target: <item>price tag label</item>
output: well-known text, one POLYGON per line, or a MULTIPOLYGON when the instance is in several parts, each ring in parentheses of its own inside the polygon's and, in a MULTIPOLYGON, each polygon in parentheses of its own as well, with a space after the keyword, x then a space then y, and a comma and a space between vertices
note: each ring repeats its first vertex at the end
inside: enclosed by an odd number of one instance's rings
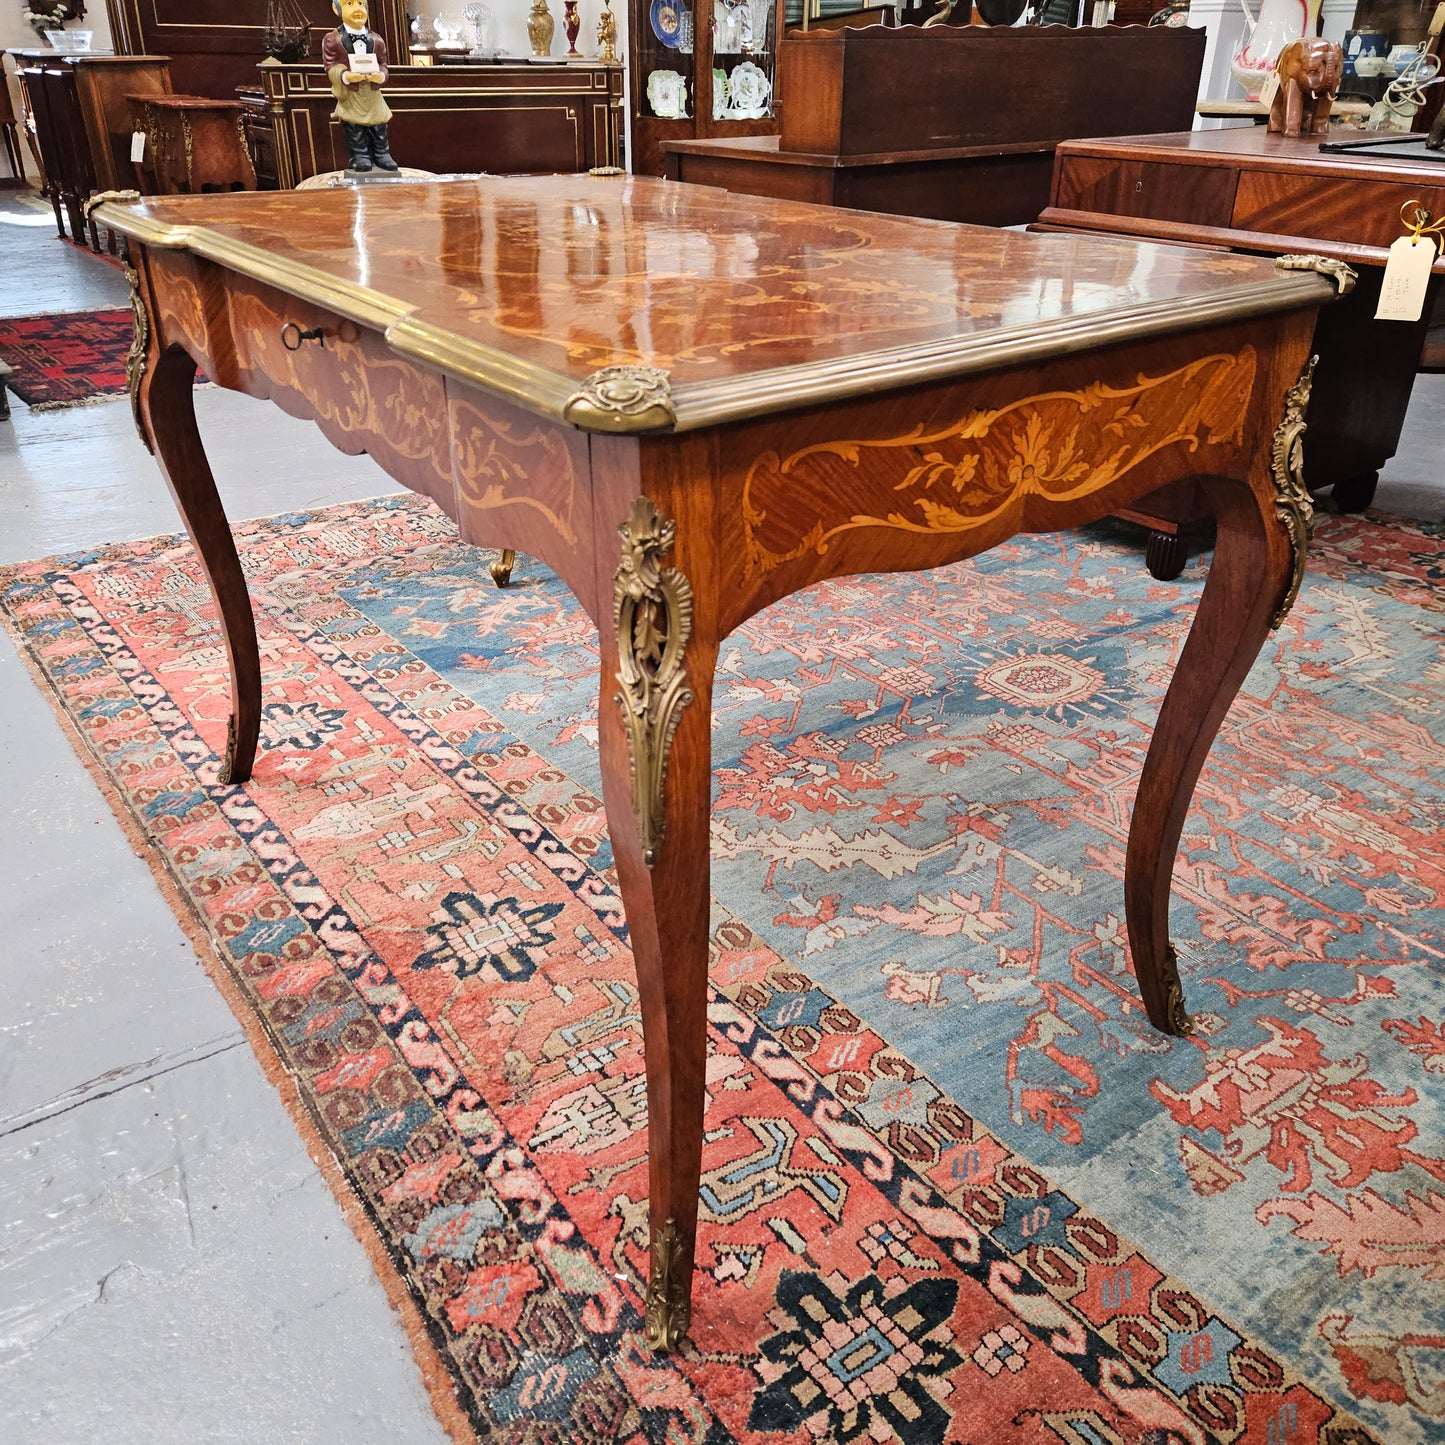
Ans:
POLYGON ((1396 239, 1390 246, 1375 319, 1413 322, 1419 320, 1422 314, 1431 270, 1436 254, 1434 240, 1425 236, 1403 236, 1396 239))
POLYGON ((1259 100, 1266 107, 1270 107, 1279 89, 1280 83, 1280 77, 1278 71, 1272 71, 1265 81, 1261 89, 1259 100))
POLYGON ((133 163, 143 162, 145 155, 147 137, 144 131, 135 131, 132 136, 130 158, 133 163))

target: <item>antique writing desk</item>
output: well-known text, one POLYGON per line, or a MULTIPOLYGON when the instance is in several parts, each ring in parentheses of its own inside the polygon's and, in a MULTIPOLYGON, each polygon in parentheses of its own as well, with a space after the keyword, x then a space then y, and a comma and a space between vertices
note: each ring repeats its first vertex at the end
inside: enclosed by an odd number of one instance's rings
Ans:
POLYGON ((232 671, 233 715, 223 782, 248 779, 256 749, 262 687, 250 600, 193 416, 195 366, 217 382, 310 418, 345 452, 369 451, 390 474, 447 510, 469 542, 529 550, 558 570, 600 631, 600 749, 605 803, 640 986, 647 1072, 652 1250, 645 1314, 649 1341, 670 1349, 687 1329, 702 1138, 708 938, 711 692, 720 639, 765 605, 826 576, 938 566, 984 551, 1015 533, 1077 527, 1180 477, 1197 477, 1220 528, 1216 558, 1144 767, 1129 841, 1125 889, 1132 958, 1149 1019, 1170 1033, 1189 1028, 1166 926, 1172 861, 1195 779, 1228 705, 1300 582, 1311 511, 1296 472, 1309 340, 1332 280, 1260 260, 1089 238, 1024 235, 770 201, 739 209, 725 192, 654 181, 553 177, 172 198, 102 206, 100 219, 131 237, 138 337, 131 372, 138 417, 198 548, 223 620, 232 671))
MULTIPOLYGON (((1445 163, 1323 153, 1318 139, 1294 139, 1251 128, 1066 141, 1056 151, 1052 203, 1040 216, 1040 227, 1107 232, 1272 254, 1305 250, 1340 259, 1358 271, 1358 285, 1345 300, 1321 316, 1314 346, 1319 357, 1305 450, 1305 479, 1312 491, 1329 487, 1342 510, 1361 511, 1372 501, 1379 468, 1395 453, 1444 268, 1445 257, 1437 261, 1430 295, 1419 323, 1374 321, 1388 246, 1404 232, 1400 208, 1416 201, 1438 218, 1445 215, 1445 163)), ((1150 543, 1150 566, 1158 576, 1177 576, 1185 561, 1183 530, 1202 517, 1187 490, 1147 507, 1138 519, 1155 528, 1150 543)))

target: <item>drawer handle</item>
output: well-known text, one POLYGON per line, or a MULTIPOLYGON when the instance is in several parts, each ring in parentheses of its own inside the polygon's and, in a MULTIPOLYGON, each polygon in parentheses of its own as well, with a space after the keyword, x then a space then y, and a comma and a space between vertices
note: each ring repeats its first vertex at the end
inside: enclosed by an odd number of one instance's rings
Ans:
POLYGON ((287 322, 281 329, 280 338, 284 348, 290 352, 298 352, 304 342, 314 341, 324 346, 324 334, 321 326, 303 331, 295 322, 287 322))

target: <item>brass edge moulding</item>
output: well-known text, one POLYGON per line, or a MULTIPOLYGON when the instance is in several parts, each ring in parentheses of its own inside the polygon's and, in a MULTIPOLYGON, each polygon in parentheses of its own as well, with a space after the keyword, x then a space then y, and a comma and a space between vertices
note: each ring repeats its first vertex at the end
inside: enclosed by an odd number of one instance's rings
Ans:
POLYGON ((1151 302, 1124 310, 1033 324, 1007 330, 863 352, 846 357, 673 388, 678 432, 824 402, 897 390, 910 386, 1051 360, 1141 339, 1159 339, 1187 330, 1254 320, 1333 299, 1334 285, 1322 276, 1281 274, 1262 282, 1180 300, 1151 302))
POLYGON ((651 869, 660 853, 665 821, 664 788, 671 746, 684 707, 693 700, 684 665, 685 652, 692 628, 693 593, 687 578, 675 568, 661 566, 661 560, 674 546, 676 523, 662 515, 646 496, 634 499, 630 518, 620 525, 621 557, 614 579, 614 616, 618 649, 617 702, 623 713, 629 751, 634 810, 638 822, 643 861, 651 869))
POLYGON ((1354 289, 1358 273, 1344 261, 1315 254, 1286 254, 1276 258, 1275 264, 1278 269, 1292 271, 1307 271, 1323 275, 1334 282, 1337 296, 1344 296, 1354 289))
POLYGON ((180 250, 215 263, 374 329, 385 330, 410 314, 412 307, 384 294, 344 280, 320 269, 276 256, 264 250, 204 228, 160 222, 138 207, 121 207, 108 202, 97 206, 95 219, 144 246, 161 250, 180 250))
POLYGON ((682 1242, 674 1220, 670 1218, 662 1228, 653 1230, 651 1263, 644 1302, 644 1338, 649 1347, 660 1354, 675 1351, 683 1340, 690 1322, 690 1284, 682 1242))
POLYGON ((1303 437, 1306 430, 1305 416, 1318 357, 1311 356, 1285 398, 1284 415, 1273 436, 1271 452, 1271 468, 1275 494, 1275 510, 1288 535, 1292 553, 1292 571, 1289 585, 1271 623, 1272 630, 1281 626, 1297 598, 1304 578, 1308 543, 1313 533, 1314 507, 1303 479, 1303 437))
POLYGON ((468 340, 450 331, 405 315, 386 329, 387 342, 397 354, 513 401, 531 411, 556 420, 564 420, 566 408, 576 389, 576 381, 505 351, 468 340))

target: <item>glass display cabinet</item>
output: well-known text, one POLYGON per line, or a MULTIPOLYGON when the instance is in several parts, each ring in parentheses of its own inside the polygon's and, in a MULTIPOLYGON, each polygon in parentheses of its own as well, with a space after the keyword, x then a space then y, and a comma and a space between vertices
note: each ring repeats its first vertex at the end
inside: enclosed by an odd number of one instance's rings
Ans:
POLYGON ((663 174, 662 140, 776 134, 776 47, 782 31, 784 0, 631 0, 630 46, 632 71, 632 169, 639 174, 663 174))

